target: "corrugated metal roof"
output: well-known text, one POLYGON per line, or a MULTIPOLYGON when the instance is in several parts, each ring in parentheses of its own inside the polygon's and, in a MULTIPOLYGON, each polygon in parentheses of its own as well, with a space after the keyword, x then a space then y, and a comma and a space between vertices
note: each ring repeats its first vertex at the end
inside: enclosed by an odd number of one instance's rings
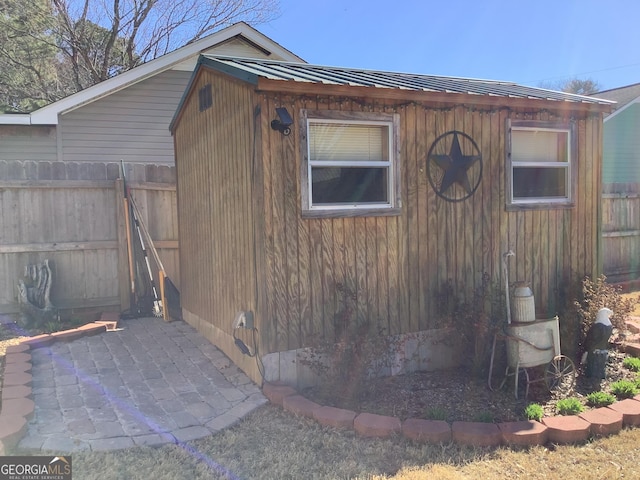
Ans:
POLYGON ((210 55, 201 55, 201 63, 247 81, 257 82, 259 78, 300 82, 394 89, 411 91, 449 93, 516 98, 574 102, 592 104, 609 105, 615 103, 608 100, 538 88, 525 86, 510 82, 464 78, 378 71, 265 60, 222 57, 210 55))

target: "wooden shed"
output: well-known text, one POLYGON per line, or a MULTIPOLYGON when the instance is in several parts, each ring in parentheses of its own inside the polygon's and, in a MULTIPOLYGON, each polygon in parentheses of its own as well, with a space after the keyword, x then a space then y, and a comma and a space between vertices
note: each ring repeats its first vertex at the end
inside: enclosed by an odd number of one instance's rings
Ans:
MULTIPOLYGON (((261 364, 237 349, 237 337, 263 360, 266 378, 300 384, 305 376, 298 355, 315 337, 335 338, 337 316, 346 311, 377 324, 380 333, 399 336, 434 331, 440 324, 436 294, 446 284, 467 297, 488 277, 502 283, 502 257, 510 249, 517 255, 509 263, 509 279, 530 282, 540 315, 555 314, 562 283, 600 272, 602 117, 611 108, 606 100, 532 88, 505 82, 372 71, 202 55, 171 125, 175 145, 183 316, 258 382, 261 364), (233 329, 239 312, 245 312, 254 329, 233 329)), ((436 368, 456 361, 427 333, 400 353, 407 357, 419 354, 418 368, 436 368)))

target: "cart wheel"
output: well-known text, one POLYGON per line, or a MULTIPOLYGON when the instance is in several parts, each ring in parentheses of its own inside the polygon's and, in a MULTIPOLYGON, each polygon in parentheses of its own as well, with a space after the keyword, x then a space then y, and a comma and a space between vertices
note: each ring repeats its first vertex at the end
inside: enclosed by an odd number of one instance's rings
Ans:
POLYGON ((554 357, 552 361, 547 366, 544 373, 544 377, 545 383, 549 391, 565 396, 572 392, 575 382, 576 373, 574 364, 571 359, 563 355, 559 355, 554 357))

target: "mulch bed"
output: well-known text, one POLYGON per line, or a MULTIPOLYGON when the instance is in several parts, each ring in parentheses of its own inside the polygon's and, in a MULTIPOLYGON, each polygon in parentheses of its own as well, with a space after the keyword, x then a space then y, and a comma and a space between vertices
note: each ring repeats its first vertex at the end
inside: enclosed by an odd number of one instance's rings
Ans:
MULTIPOLYGON (((538 403, 543 407, 546 416, 556 416, 555 405, 560 397, 549 392, 543 382, 531 383, 528 399, 516 399, 514 393, 514 379, 510 378, 502 389, 495 391, 489 389, 487 377, 473 376, 465 367, 431 372, 418 372, 390 377, 370 379, 360 392, 356 392, 348 385, 330 388, 312 387, 302 392, 307 398, 321 404, 362 412, 393 416, 403 420, 407 418, 421 418, 454 421, 491 421, 496 422, 524 420, 524 408, 530 403, 538 403)), ((586 396, 591 392, 599 390, 608 392, 610 384, 621 379, 634 380, 637 374, 623 367, 624 354, 612 349, 609 353, 605 379, 599 382, 584 377, 581 365, 576 365, 576 382, 573 393, 569 396, 577 398, 586 406, 586 396)), ((530 371, 531 379, 542 378, 542 372, 530 371)))

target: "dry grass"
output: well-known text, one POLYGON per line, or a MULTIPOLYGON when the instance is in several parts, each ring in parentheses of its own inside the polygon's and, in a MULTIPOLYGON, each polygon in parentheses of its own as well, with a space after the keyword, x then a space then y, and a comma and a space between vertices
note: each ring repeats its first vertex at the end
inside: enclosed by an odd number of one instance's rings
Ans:
POLYGON ((234 427, 209 438, 182 447, 174 445, 157 448, 135 448, 117 452, 75 453, 73 457, 75 477, 85 479, 163 479, 186 478, 197 480, 231 478, 270 480, 295 479, 392 479, 396 480, 445 479, 500 479, 504 478, 545 479, 551 478, 609 480, 623 478, 639 478, 637 463, 637 446, 640 442, 640 429, 624 430, 618 435, 577 446, 537 447, 526 450, 469 448, 453 444, 437 445, 415 444, 400 437, 387 440, 359 438, 352 432, 321 427, 313 421, 295 417, 274 406, 264 406, 234 427))

